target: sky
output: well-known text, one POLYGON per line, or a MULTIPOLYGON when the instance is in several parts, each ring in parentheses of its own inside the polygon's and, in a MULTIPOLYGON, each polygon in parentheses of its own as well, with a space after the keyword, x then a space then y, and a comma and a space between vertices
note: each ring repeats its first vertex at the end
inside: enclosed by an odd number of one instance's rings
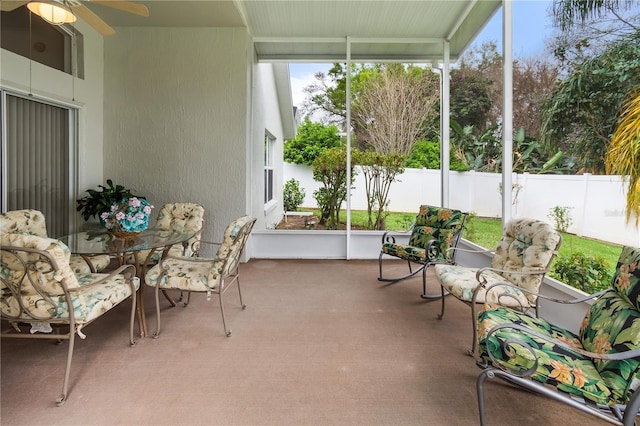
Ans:
MULTIPOLYGON (((540 55, 544 53, 546 38, 550 37, 553 32, 550 14, 552 1, 542 0, 514 0, 513 5, 513 54, 515 58, 520 58, 540 55)), ((290 75, 293 105, 298 106, 302 105, 304 98, 303 88, 312 83, 314 73, 319 71, 326 72, 331 68, 332 64, 299 64, 291 63, 290 68, 290 75)), ((471 46, 479 46, 486 41, 497 41, 498 52, 502 52, 502 9, 499 10, 481 32, 471 46)))

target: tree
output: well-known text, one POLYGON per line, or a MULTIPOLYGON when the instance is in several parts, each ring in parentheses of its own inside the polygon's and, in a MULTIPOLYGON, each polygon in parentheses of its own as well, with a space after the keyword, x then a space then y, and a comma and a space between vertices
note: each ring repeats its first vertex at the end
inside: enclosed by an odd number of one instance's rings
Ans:
MULTIPOLYGON (((630 77, 635 78, 628 92, 625 103, 620 113, 621 119, 617 126, 606 156, 606 165, 607 171, 629 176, 629 183, 627 195, 626 216, 628 222, 633 212, 636 216, 636 227, 640 219, 640 118, 640 85, 638 75, 640 71, 637 54, 619 64, 622 71, 618 78, 625 81, 630 77)), ((578 0, 556 0, 554 7, 554 16, 563 31, 574 27, 579 20, 583 23, 591 16, 599 17, 608 11, 618 17, 620 9, 628 8, 636 3, 631 0, 603 0, 586 2, 578 0)), ((630 47, 638 49, 638 42, 640 38, 640 27, 632 24, 632 30, 628 36, 622 38, 626 41, 632 43, 630 47)))
MULTIPOLYGON (((502 111, 503 75, 502 56, 498 53, 496 42, 485 42, 480 47, 469 50, 461 59, 459 70, 451 70, 451 118, 464 127, 471 125, 475 134, 480 135, 502 122, 502 111)), ((540 133, 540 115, 541 107, 546 95, 551 91, 558 76, 557 66, 544 58, 519 58, 513 61, 513 128, 523 128, 527 136, 538 140, 540 133)))
POLYGON ((389 64, 374 69, 366 80, 362 82, 358 96, 354 101, 353 116, 353 126, 360 144, 382 155, 395 154, 408 156, 414 143, 421 135, 423 123, 436 112, 434 107, 439 96, 439 83, 435 75, 429 71, 411 66, 406 67, 401 64, 389 64))
POLYGON ((612 138, 606 158, 607 172, 613 174, 619 174, 623 176, 628 176, 628 191, 626 209, 626 220, 630 221, 632 212, 635 216, 635 225, 638 226, 640 219, 640 86, 630 93, 621 113, 621 119, 612 138))
POLYGON ((298 129, 296 138, 285 142, 283 152, 285 161, 296 164, 312 165, 314 160, 325 150, 329 148, 341 146, 342 142, 336 126, 332 125, 327 126, 321 123, 314 123, 307 119, 298 129))
MULTIPOLYGON (((558 81, 554 89, 543 105, 542 137, 541 142, 548 151, 558 149, 566 152, 575 158, 581 170, 594 173, 605 173, 604 157, 617 122, 617 113, 627 92, 640 85, 640 32, 636 32, 633 36, 610 42, 605 49, 581 63, 564 79, 558 81)), ((572 15, 566 11, 564 16, 590 16, 576 13, 572 15)), ((564 0, 557 3, 569 3, 577 7, 574 2, 564 0)), ((604 3, 621 3, 610 1, 604 1, 604 3)))
MULTIPOLYGON (((327 228, 332 229, 337 229, 339 222, 340 207, 346 198, 347 180, 346 149, 343 147, 335 147, 324 150, 314 161, 312 168, 314 180, 321 182, 323 186, 313 193, 321 212, 321 222, 327 224, 327 228)), ((353 182, 355 175, 353 162, 351 165, 351 179, 353 182)), ((352 155, 356 154, 352 150, 352 155)))
POLYGON ((387 213, 388 197, 391 184, 396 180, 397 175, 404 172, 405 157, 398 154, 390 154, 384 155, 372 151, 368 152, 362 152, 358 154, 356 161, 361 167, 364 176, 365 188, 367 199, 368 229, 382 230, 386 229, 385 220, 387 213))

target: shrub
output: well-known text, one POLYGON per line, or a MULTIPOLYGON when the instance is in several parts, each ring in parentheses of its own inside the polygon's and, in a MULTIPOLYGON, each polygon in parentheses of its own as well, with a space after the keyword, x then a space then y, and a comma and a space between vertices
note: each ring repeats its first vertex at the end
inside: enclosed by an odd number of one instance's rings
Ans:
POLYGON ((305 193, 304 189, 300 188, 300 182, 293 178, 285 183, 283 196, 284 206, 285 211, 297 211, 298 207, 303 203, 305 197, 305 193))
MULTIPOLYGON (((415 168, 440 169, 440 145, 438 141, 429 141, 421 139, 414 144, 410 154, 406 161, 405 166, 411 168, 415 168)), ((450 170, 455 171, 466 171, 470 168, 462 161, 458 157, 456 154, 452 145, 450 152, 450 170)))
POLYGON ((580 252, 575 252, 567 256, 558 256, 555 260, 550 275, 566 284, 584 291, 585 292, 591 294, 609 287, 612 277, 609 264, 604 258, 598 255, 592 256, 588 256, 580 252))
POLYGON ((554 221, 556 229, 561 232, 566 232, 569 227, 573 222, 570 213, 573 207, 564 206, 564 207, 559 206, 555 206, 550 209, 547 216, 550 220, 554 221))
POLYGON ((330 148, 338 147, 342 145, 342 141, 340 137, 338 128, 333 125, 327 126, 321 123, 315 123, 311 122, 307 119, 298 129, 298 133, 295 139, 284 142, 283 156, 284 161, 295 164, 312 165, 314 161, 321 153, 330 148))

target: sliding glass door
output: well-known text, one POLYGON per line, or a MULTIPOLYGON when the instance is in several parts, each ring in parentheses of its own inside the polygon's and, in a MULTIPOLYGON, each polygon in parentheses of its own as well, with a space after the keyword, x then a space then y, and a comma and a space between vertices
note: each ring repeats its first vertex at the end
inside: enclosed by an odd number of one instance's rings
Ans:
POLYGON ((1 188, 2 192, 2 211, 22 209, 34 209, 42 211, 46 218, 48 234, 53 238, 68 234, 74 218, 73 202, 74 187, 73 158, 76 136, 76 110, 71 108, 0 91, 2 111, 2 152, 1 156, 2 176, 1 188))

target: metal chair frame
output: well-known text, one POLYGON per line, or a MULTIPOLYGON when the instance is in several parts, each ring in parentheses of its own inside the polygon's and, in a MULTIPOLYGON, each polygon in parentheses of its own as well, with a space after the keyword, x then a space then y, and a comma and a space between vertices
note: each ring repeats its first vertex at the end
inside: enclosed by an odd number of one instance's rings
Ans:
MULTIPOLYGON (((160 290, 165 291, 166 289, 160 289, 160 282, 167 276, 170 268, 168 262, 174 260, 186 263, 210 263, 213 268, 218 261, 223 261, 223 265, 220 267, 221 275, 219 285, 215 288, 211 288, 205 291, 207 295, 207 300, 210 300, 210 294, 218 294, 224 331, 226 336, 230 337, 232 332, 227 326, 223 300, 223 296, 229 288, 235 284, 238 290, 241 309, 246 310, 246 304, 243 302, 238 268, 240 257, 244 249, 246 242, 255 223, 256 219, 252 218, 241 227, 230 246, 229 252, 219 257, 220 249, 213 259, 194 257, 182 257, 168 256, 162 259, 158 265, 160 269, 160 276, 156 279, 155 289, 156 315, 157 327, 152 337, 156 338, 159 336, 161 328, 159 294, 160 290)), ((187 293, 187 298, 183 305, 185 308, 190 302, 191 293, 196 292, 192 290, 176 288, 179 290, 187 293)), ((200 241, 200 244, 207 244, 221 247, 223 243, 214 242, 200 241)))
MULTIPOLYGON (((438 260, 442 254, 436 240, 431 240, 424 249, 427 254, 427 258, 426 262, 415 262, 406 258, 409 272, 403 276, 392 278, 387 278, 383 277, 383 257, 388 256, 395 257, 386 253, 381 250, 379 256, 379 274, 378 281, 387 282, 391 284, 410 278, 422 271, 422 280, 423 290, 420 296, 423 300, 436 300, 442 298, 448 294, 427 294, 426 287, 426 273, 429 267, 438 264, 455 264, 455 257, 456 253, 454 250, 448 260, 438 260), (418 265, 414 271, 412 264, 418 265)), ((382 244, 389 243, 396 244, 396 237, 410 238, 414 230, 416 222, 414 221, 406 231, 386 231, 382 237, 382 244)), ((463 212, 463 218, 458 231, 454 235, 451 246, 453 248, 457 247, 459 241, 465 228, 465 225, 468 214, 463 212)))
MULTIPOLYGON (((564 392, 559 389, 529 378, 536 370, 538 361, 533 350, 522 340, 511 338, 502 342, 502 349, 505 353, 509 353, 508 345, 517 345, 525 349, 532 354, 534 358, 533 365, 530 369, 522 371, 503 370, 490 364, 483 359, 477 359, 476 364, 483 370, 477 378, 476 387, 480 421, 481 426, 486 426, 486 410, 484 398, 484 386, 487 379, 499 378, 509 383, 565 404, 585 413, 592 415, 615 425, 632 426, 636 424, 635 420, 640 413, 640 391, 635 392, 626 405, 607 406, 564 392)), ((513 323, 504 323, 496 326, 488 332, 487 338, 498 331, 507 328, 518 330, 523 333, 535 336, 548 342, 561 350, 578 353, 595 360, 621 360, 640 357, 640 349, 636 349, 613 353, 597 353, 570 346, 566 342, 551 338, 521 325, 513 323)), ((596 299, 609 290, 604 290, 593 294, 571 300, 562 300, 549 297, 542 294, 537 294, 537 301, 543 299, 553 303, 569 305, 574 305, 596 299)), ((500 283, 488 287, 487 292, 509 286, 522 292, 531 294, 534 292, 506 283, 500 283)), ((490 358, 494 360, 493 355, 489 352, 490 358)))
MULTIPOLYGON (((1 279, 2 285, 8 290, 6 294, 14 297, 18 302, 18 312, 14 316, 2 311, 1 318, 11 324, 12 328, 3 331, 1 337, 6 338, 41 339, 53 339, 57 341, 68 340, 69 344, 61 395, 56 400, 56 405, 61 406, 66 402, 68 394, 68 387, 76 333, 82 340, 86 337, 82 330, 85 326, 96 320, 80 324, 76 322, 74 309, 67 309, 68 316, 64 318, 56 318, 59 307, 51 303, 54 312, 48 317, 36 317, 23 303, 20 296, 25 288, 32 287, 44 301, 51 302, 51 296, 35 281, 27 271, 37 271, 41 274, 60 270, 56 260, 46 251, 26 247, 12 246, 1 246, 2 256, 14 256, 23 267, 25 272, 19 282, 14 282, 3 277, 1 279), (20 326, 27 323, 48 323, 54 325, 56 332, 43 334, 24 333, 20 326), (37 254, 39 258, 30 260, 25 258, 29 254, 37 254), (64 326, 68 327, 68 332, 64 333, 60 328, 64 326), (43 264, 48 264, 49 269, 44 268, 43 264)), ((63 277, 60 281, 64 294, 66 306, 73 306, 72 301, 73 293, 102 283, 119 274, 124 274, 126 283, 131 287, 131 296, 132 301, 129 328, 129 345, 133 347, 136 343, 133 336, 136 305, 136 289, 134 284, 135 268, 131 265, 123 265, 102 278, 82 287, 68 289, 67 278, 63 277)))

